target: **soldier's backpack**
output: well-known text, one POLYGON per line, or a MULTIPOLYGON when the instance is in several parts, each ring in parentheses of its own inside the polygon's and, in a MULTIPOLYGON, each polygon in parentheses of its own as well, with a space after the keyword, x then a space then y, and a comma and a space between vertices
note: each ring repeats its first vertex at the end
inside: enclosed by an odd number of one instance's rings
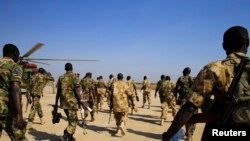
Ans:
POLYGON ((248 58, 243 58, 240 63, 236 68, 235 66, 235 76, 229 88, 227 95, 225 95, 223 102, 219 106, 221 107, 219 111, 217 112, 222 113, 218 116, 218 120, 217 120, 219 124, 224 124, 228 123, 233 124, 250 124, 250 59, 248 58))

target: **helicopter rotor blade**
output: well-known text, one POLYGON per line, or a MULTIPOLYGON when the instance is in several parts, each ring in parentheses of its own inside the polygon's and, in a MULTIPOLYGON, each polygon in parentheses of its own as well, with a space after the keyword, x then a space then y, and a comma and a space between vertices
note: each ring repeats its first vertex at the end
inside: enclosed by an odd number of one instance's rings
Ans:
POLYGON ((51 65, 49 64, 37 61, 32 60, 28 60, 26 61, 37 63, 47 65, 51 65))
POLYGON ((84 59, 86 60, 80 59, 59 59, 45 58, 29 58, 29 60, 35 60, 48 61, 99 61, 97 60, 88 60, 84 59))
POLYGON ((22 58, 30 56, 31 54, 42 47, 44 45, 42 43, 38 43, 34 46, 27 52, 22 56, 22 58))

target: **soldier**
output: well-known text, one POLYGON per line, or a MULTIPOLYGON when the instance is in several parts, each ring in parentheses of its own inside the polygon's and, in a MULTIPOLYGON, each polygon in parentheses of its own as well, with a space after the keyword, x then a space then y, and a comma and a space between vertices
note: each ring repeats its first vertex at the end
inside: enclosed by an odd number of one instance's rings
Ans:
MULTIPOLYGON (((216 114, 221 114, 210 110, 210 113, 194 114, 198 108, 202 109, 207 106, 211 104, 210 99, 215 98, 213 99, 219 103, 224 101, 223 97, 227 94, 228 89, 233 79, 234 75, 235 66, 240 62, 242 58, 246 56, 249 43, 249 38, 247 29, 241 26, 233 26, 228 29, 224 34, 223 41, 223 47, 227 55, 227 59, 212 62, 206 65, 198 74, 196 78, 193 86, 191 95, 187 102, 183 105, 177 114, 173 122, 167 132, 163 132, 163 141, 167 141, 171 139, 174 135, 183 125, 187 123, 191 124, 197 122, 206 122, 201 141, 212 140, 212 129, 214 128, 223 127, 223 131, 235 130, 239 131, 249 128, 249 123, 236 124, 232 122, 234 120, 230 117, 224 125, 220 125, 220 124, 215 116, 221 116, 216 114)), ((217 105, 214 105, 214 109, 221 108, 217 105)))
POLYGON ((123 80, 123 74, 121 73, 120 72, 117 76, 117 81, 113 83, 112 88, 112 96, 111 94, 112 100, 111 108, 113 107, 114 116, 115 118, 117 127, 116 134, 120 134, 119 133, 120 130, 123 137, 126 133, 125 129, 125 125, 127 120, 128 106, 128 96, 132 95, 132 94, 127 84, 123 80))
MULTIPOLYGON (((183 106, 187 100, 190 94, 192 87, 193 80, 191 76, 190 77, 191 69, 189 67, 185 67, 183 71, 183 76, 180 76, 177 81, 176 84, 175 90, 174 90, 177 95, 177 93, 179 94, 177 103, 178 101, 180 104, 180 106, 183 106)), ((191 125, 185 125, 186 131, 186 137, 187 137, 186 141, 191 141, 192 139, 193 134, 195 130, 196 126, 195 124, 191 125)), ((196 114, 198 111, 197 109, 196 114)))
POLYGON ((110 100, 111 90, 112 92, 111 87, 112 85, 116 80, 113 75, 114 74, 110 74, 109 76, 109 80, 107 84, 107 92, 105 93, 108 93, 107 98, 107 102, 110 107, 110 100))
POLYGON ((64 111, 67 117, 68 123, 68 125, 64 131, 63 137, 59 137, 61 141, 73 141, 75 140, 73 136, 75 132, 77 123, 78 122, 77 111, 79 108, 78 103, 80 103, 82 107, 86 110, 87 110, 88 105, 85 99, 84 101, 83 99, 80 93, 81 93, 81 86, 79 81, 76 77, 76 76, 73 72, 73 68, 71 63, 66 63, 65 66, 66 73, 60 76, 58 80, 57 87, 57 91, 54 109, 55 110, 52 111, 57 112, 58 105, 58 101, 60 98, 60 106, 64 111))
POLYGON ((147 100, 148 102, 148 109, 150 109, 151 99, 151 83, 147 78, 147 76, 144 76, 143 78, 144 80, 143 81, 141 90, 143 90, 143 103, 142 107, 143 109, 147 100))
MULTIPOLYGON (((94 109, 90 112, 91 118, 91 122, 93 122, 95 120, 94 115, 96 107, 96 89, 95 85, 96 86, 95 82, 92 78, 92 73, 88 72, 87 72, 84 78, 82 78, 80 82, 82 89, 82 94, 83 98, 87 100, 89 105, 91 109, 94 109)), ((88 111, 86 111, 85 113, 85 117, 86 119, 88 115, 88 111)))
POLYGON ((131 107, 131 114, 133 114, 133 111, 137 112, 138 111, 136 105, 135 104, 137 92, 134 80, 130 78, 132 77, 131 76, 127 76, 127 82, 126 82, 129 87, 130 90, 132 94, 131 96, 128 96, 128 99, 129 107, 131 107))
POLYGON ((30 129, 35 116, 37 112, 40 119, 40 123, 41 125, 45 123, 43 120, 43 113, 42 108, 40 103, 40 99, 43 95, 43 90, 46 85, 47 81, 48 83, 49 78, 46 73, 46 72, 43 68, 39 68, 38 72, 34 75, 31 78, 31 96, 33 101, 31 107, 28 119, 27 129, 30 129))
POLYGON ((105 96, 106 91, 106 87, 107 87, 104 81, 102 76, 99 76, 97 79, 96 85, 97 93, 97 110, 100 108, 100 110, 102 110, 105 96), (99 105, 100 103, 100 106, 99 105))
POLYGON ((175 87, 174 83, 172 82, 170 76, 166 75, 168 76, 166 76, 164 81, 161 81, 161 83, 159 87, 159 95, 161 103, 161 110, 162 108, 161 116, 161 120, 160 125, 163 125, 163 120, 166 120, 167 117, 168 107, 172 109, 172 116, 175 117, 177 111, 176 108, 176 102, 175 98, 173 94, 173 91, 175 87))
POLYGON ((3 48, 3 58, 0 59, 0 127, 1 131, 2 129, 6 131, 9 136, 11 140, 20 141, 27 141, 27 138, 25 137, 26 129, 25 130, 26 125, 25 120, 24 122, 23 116, 21 100, 21 91, 20 87, 22 76, 22 68, 16 63, 19 59, 19 50, 15 45, 11 44, 6 44, 3 48))
MULTIPOLYGON (((161 75, 161 78, 157 83, 155 91, 155 99, 157 96, 157 92, 159 92, 159 91, 159 89, 163 81, 165 81, 165 75, 161 75)), ((161 101, 162 101, 161 98, 161 94, 159 93, 160 100, 161 101)))

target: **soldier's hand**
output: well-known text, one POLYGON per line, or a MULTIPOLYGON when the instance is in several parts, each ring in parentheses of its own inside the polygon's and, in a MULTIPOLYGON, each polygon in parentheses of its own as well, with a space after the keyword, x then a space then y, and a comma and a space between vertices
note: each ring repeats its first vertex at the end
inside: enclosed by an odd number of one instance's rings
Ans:
POLYGON ((170 140, 167 136, 165 131, 162 135, 162 141, 170 141, 170 140))
POLYGON ((27 124, 25 121, 25 119, 24 121, 22 117, 18 115, 17 117, 16 115, 16 121, 15 126, 20 129, 21 129, 21 130, 26 128, 26 124, 27 124))

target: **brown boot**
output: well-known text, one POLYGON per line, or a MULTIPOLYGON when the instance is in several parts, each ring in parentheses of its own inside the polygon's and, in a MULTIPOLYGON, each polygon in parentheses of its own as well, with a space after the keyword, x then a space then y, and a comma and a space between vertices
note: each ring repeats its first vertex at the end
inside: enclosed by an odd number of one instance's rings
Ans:
POLYGON ((43 119, 44 118, 40 118, 40 123, 41 125, 45 124, 45 123, 43 119))
POLYGON ((94 122, 95 120, 94 116, 93 118, 92 116, 90 122, 94 122))

